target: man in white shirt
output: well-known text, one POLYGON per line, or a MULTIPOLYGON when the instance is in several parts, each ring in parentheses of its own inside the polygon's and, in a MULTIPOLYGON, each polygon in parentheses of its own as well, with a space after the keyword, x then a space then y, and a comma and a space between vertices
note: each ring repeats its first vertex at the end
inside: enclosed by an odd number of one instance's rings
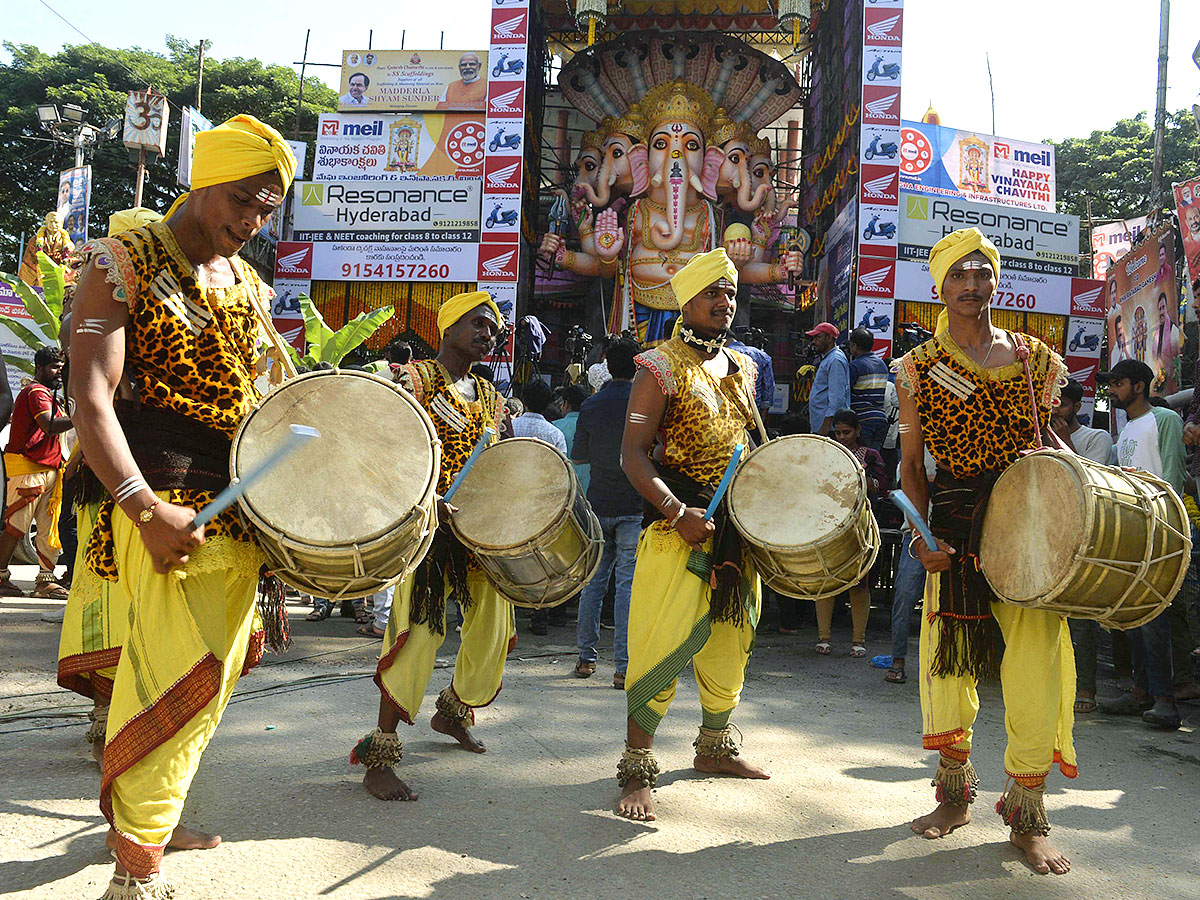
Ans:
MULTIPOLYGON (((1083 387, 1072 378, 1062 389, 1060 404, 1050 424, 1061 441, 1078 455, 1097 463, 1107 466, 1112 450, 1112 439, 1107 431, 1082 425, 1077 418, 1084 396, 1083 387)), ((1074 709, 1075 714, 1095 713, 1097 707, 1096 698, 1097 645, 1101 630, 1099 624, 1093 620, 1070 618, 1068 623, 1075 648, 1077 687, 1074 709)))
POLYGON ((537 438, 555 447, 566 456, 568 451, 564 434, 547 419, 546 414, 554 400, 554 393, 549 384, 537 378, 525 386, 522 395, 525 412, 513 419, 513 436, 537 438))
POLYGON ((365 92, 370 83, 369 76, 362 72, 355 72, 350 77, 348 81, 349 92, 338 99, 340 107, 355 106, 365 106, 369 101, 365 96, 365 92))
MULTIPOLYGON (((1169 408, 1151 406, 1148 393, 1155 377, 1149 365, 1132 359, 1125 359, 1112 366, 1108 375, 1110 400, 1114 406, 1125 411, 1128 419, 1117 440, 1115 456, 1119 465, 1149 472, 1165 480, 1182 499, 1184 493, 1185 473, 1181 418, 1169 408)), ((1142 709, 1142 718, 1149 725, 1170 730, 1179 729, 1181 721, 1175 702, 1170 623, 1165 613, 1145 625, 1128 631, 1134 665, 1135 685, 1132 697, 1102 706, 1102 711, 1119 714, 1142 709)))

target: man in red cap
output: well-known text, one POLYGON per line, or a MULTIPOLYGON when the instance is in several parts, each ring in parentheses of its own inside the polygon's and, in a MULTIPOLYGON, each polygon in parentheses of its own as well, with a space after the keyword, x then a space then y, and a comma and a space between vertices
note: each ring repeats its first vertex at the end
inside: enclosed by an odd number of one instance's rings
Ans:
POLYGON ((843 352, 837 346, 837 340, 840 334, 839 329, 829 322, 822 322, 807 332, 816 354, 817 369, 812 386, 809 401, 809 420, 811 433, 829 436, 834 414, 841 410, 850 408, 849 362, 843 352))

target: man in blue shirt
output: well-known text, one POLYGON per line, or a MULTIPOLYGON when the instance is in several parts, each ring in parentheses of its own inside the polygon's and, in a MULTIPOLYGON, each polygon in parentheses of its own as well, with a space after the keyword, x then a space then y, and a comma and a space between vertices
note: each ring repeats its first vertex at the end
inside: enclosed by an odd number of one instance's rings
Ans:
POLYGON ((833 415, 840 410, 850 408, 850 382, 849 363, 846 357, 836 345, 840 333, 837 327, 828 322, 822 322, 806 334, 812 341, 818 362, 809 400, 809 420, 811 433, 830 436, 833 415))
POLYGON ((849 363, 850 383, 850 407, 858 416, 861 429, 860 443, 880 452, 888 429, 888 421, 884 409, 885 392, 889 376, 887 366, 873 352, 875 337, 868 329, 860 327, 851 332, 848 348, 851 359, 849 363))
POLYGON ((627 406, 636 369, 634 358, 642 349, 630 338, 622 338, 612 343, 604 354, 612 378, 596 393, 583 402, 576 426, 571 456, 575 465, 590 464, 590 481, 587 498, 601 525, 604 543, 599 569, 582 591, 578 609, 577 642, 579 657, 575 670, 577 677, 586 678, 595 672, 601 610, 609 579, 615 568, 614 618, 615 622, 614 654, 615 662, 614 688, 623 689, 628 659, 627 640, 629 609, 636 550, 641 531, 643 498, 630 484, 621 467, 621 447, 627 406))
MULTIPOLYGON (((569 456, 572 448, 581 406, 588 394, 580 384, 569 384, 559 390, 559 397, 562 416, 550 423, 563 433, 569 456)), ((589 465, 576 463, 573 466, 582 492, 586 498, 589 485, 589 465)))
POLYGON ((765 420, 774 399, 775 383, 772 358, 766 351, 756 346, 746 344, 739 340, 732 339, 727 341, 726 346, 730 349, 736 350, 745 354, 755 362, 757 369, 757 374, 755 387, 756 397, 756 405, 765 420))

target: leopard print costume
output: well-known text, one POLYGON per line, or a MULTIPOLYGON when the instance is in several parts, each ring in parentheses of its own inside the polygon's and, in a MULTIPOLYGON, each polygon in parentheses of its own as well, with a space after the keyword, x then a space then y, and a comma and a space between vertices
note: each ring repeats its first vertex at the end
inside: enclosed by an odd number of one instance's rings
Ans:
MULTIPOLYGON (((1035 429, 1030 407, 1028 387, 1021 360, 999 368, 983 368, 967 356, 947 331, 930 339, 893 363, 898 385, 908 390, 916 402, 923 440, 939 467, 959 479, 969 479, 987 472, 1001 472, 1019 458, 1021 452, 1036 447, 1035 429)), ((1038 409, 1038 419, 1043 428, 1048 426, 1053 409, 1058 405, 1061 387, 1066 384, 1067 369, 1060 356, 1039 340, 1024 334, 1020 336, 1030 350, 1029 363, 1038 409)))
POLYGON ((700 483, 714 485, 720 480, 737 444, 744 441, 744 433, 753 419, 752 403, 755 396, 756 364, 739 351, 725 350, 733 364, 729 374, 718 380, 703 367, 701 357, 677 336, 634 358, 636 363, 653 374, 668 401, 660 431, 664 448, 663 463, 700 483))
POLYGON ((400 366, 394 380, 412 395, 431 417, 442 445, 442 460, 437 489, 438 495, 446 492, 470 455, 486 427, 492 427, 498 434, 504 411, 503 399, 492 383, 476 376, 471 376, 475 382, 476 400, 468 401, 453 384, 454 380, 446 368, 435 360, 423 360, 400 366))
MULTIPOLYGON (((165 222, 157 222, 108 238, 91 241, 81 250, 82 258, 104 271, 116 301, 128 304, 131 318, 126 329, 126 371, 139 390, 140 403, 184 415, 231 436, 260 397, 254 383, 261 331, 250 299, 253 292, 268 308, 275 293, 240 258, 230 258, 238 283, 228 288, 200 287, 194 270, 165 222)), ((112 539, 113 500, 109 496, 102 503, 85 552, 88 568, 112 582, 118 578, 112 539)), ((252 534, 235 506, 206 525, 206 539, 224 536, 253 545, 252 534)), ((168 501, 198 510, 214 498, 213 491, 172 490, 168 501)))

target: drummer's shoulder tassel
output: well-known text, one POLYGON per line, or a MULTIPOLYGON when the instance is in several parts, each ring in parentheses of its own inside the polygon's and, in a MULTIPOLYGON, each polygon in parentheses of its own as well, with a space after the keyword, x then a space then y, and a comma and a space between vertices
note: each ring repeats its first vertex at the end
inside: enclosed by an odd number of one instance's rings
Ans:
POLYGON ((652 748, 635 748, 626 743, 626 747, 617 767, 617 779, 620 787, 624 787, 631 781, 637 781, 649 788, 653 788, 661 771, 652 748))
POLYGON ((935 799, 940 803, 946 803, 963 806, 973 803, 978 793, 979 779, 969 759, 958 760, 947 756, 943 753, 939 757, 938 767, 931 784, 936 788, 935 799))
POLYGON ((394 766, 402 757, 402 743, 395 732, 384 732, 377 727, 373 732, 364 737, 353 749, 350 756, 351 765, 363 765, 368 769, 394 766))
POLYGON ((728 725, 723 729, 713 729, 700 726, 698 736, 693 743, 697 755, 717 759, 728 759, 738 756, 740 752, 739 744, 734 741, 731 732, 735 726, 728 725))
POLYGON ((996 804, 994 809, 1016 834, 1034 833, 1044 836, 1049 834, 1050 828, 1044 805, 1045 782, 1033 787, 1025 786, 1019 781, 1013 780, 1006 792, 996 804))
POLYGON ((453 691, 451 687, 447 687, 440 692, 436 701, 436 710, 445 718, 453 722, 461 724, 474 724, 474 716, 472 708, 461 701, 453 691))
POLYGON ((174 888, 164 881, 160 873, 156 873, 145 879, 139 879, 127 873, 123 875, 114 875, 100 900, 169 900, 175 896, 174 888))
POLYGON ((283 582, 263 565, 260 570, 257 601, 260 616, 263 622, 267 644, 273 652, 280 653, 286 650, 290 645, 290 630, 283 582))

